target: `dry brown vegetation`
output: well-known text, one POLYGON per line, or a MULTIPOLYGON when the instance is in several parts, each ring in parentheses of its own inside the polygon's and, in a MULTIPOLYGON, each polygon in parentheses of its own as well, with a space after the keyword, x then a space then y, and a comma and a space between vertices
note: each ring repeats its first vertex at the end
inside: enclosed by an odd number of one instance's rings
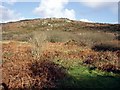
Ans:
POLYGON ((49 88, 55 88, 59 87, 61 83, 59 82, 58 81, 70 76, 68 72, 72 68, 84 66, 89 68, 91 70, 98 70, 108 72, 116 74, 114 75, 120 77, 120 60, 119 62, 120 54, 120 47, 118 44, 120 43, 118 33, 119 35, 118 24, 114 25, 94 23, 87 23, 65 19, 54 19, 48 18, 50 19, 44 19, 26 20, 13 23, 11 23, 3 24, 3 32, 2 30, 3 37, 3 41, 1 41, 2 45, 2 65, 0 69, 2 69, 2 82, 7 85, 7 86, 10 90, 17 89, 29 90, 49 88))
POLYGON ((3 44, 3 59, 2 72, 2 76, 3 82, 7 85, 10 90, 17 89, 26 89, 30 90, 35 89, 39 89, 46 88, 55 87, 56 85, 55 81, 64 77, 65 73, 64 69, 58 65, 49 60, 45 59, 45 57, 43 58, 38 58, 41 60, 35 60, 35 59, 31 52, 31 46, 29 46, 29 44, 20 43, 20 42, 11 41, 11 42, 3 44))
POLYGON ((71 65, 76 62, 77 63, 81 62, 84 64, 82 65, 87 65, 91 67, 101 69, 99 70, 104 70, 109 72, 120 73, 120 68, 118 58, 120 57, 119 52, 119 51, 114 52, 114 53, 109 51, 107 52, 97 52, 90 49, 80 48, 76 45, 70 45, 72 44, 67 42, 67 46, 66 43, 47 43, 45 47, 43 48, 44 50, 42 54, 41 58, 40 58, 36 60, 35 59, 31 52, 32 48, 29 44, 12 41, 11 42, 3 44, 3 63, 2 67, 3 71, 2 70, 3 76, 3 82, 7 84, 8 88, 12 90, 12 89, 16 88, 21 89, 31 89, 31 90, 36 88, 38 89, 47 88, 51 88, 56 87, 60 84, 55 81, 61 79, 65 78, 66 72, 65 68, 60 66, 59 64, 55 64, 54 62, 54 58, 56 57, 59 58, 58 60, 66 59, 63 62, 63 66, 65 62, 66 65, 68 66, 66 67, 67 69, 69 65, 73 66, 71 65), (66 62, 69 62, 68 65, 67 64, 66 62), (63 51, 65 50, 66 52, 63 51))

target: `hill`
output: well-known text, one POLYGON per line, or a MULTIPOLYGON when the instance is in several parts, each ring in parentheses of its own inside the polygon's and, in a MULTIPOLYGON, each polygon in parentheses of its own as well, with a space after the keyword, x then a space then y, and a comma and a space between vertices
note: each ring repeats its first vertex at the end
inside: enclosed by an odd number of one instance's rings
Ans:
POLYGON ((54 35, 51 36, 51 34, 55 34, 53 33, 57 34, 57 40, 60 41, 65 41, 69 39, 74 39, 80 41, 80 37, 82 42, 85 38, 84 43, 86 43, 85 40, 88 41, 93 42, 108 40, 106 41, 113 39, 119 39, 119 24, 111 24, 93 23, 89 23, 78 21, 70 20, 66 18, 48 18, 46 19, 39 19, 27 20, 23 20, 15 22, 11 22, 4 24, 2 24, 2 32, 3 40, 13 40, 28 41, 28 40, 31 36, 32 38, 33 32, 45 32, 49 38, 49 35, 51 38, 54 37, 54 35), (87 39, 92 39, 90 40, 87 39), (94 41, 90 41, 92 40, 93 40, 94 41), (64 33, 66 34, 63 34, 64 33), (61 35, 58 35, 59 34, 61 35))
POLYGON ((2 71, 2 85, 6 85, 8 89, 12 90, 15 89, 29 90, 49 88, 106 88, 120 88, 119 84, 120 82, 120 64, 119 60, 120 56, 120 45, 119 47, 120 41, 119 42, 120 33, 119 24, 112 24, 94 23, 90 23, 72 20, 65 18, 48 18, 44 19, 39 19, 23 20, 15 22, 3 23, 0 24, 2 28, 2 40, 0 43, 2 46, 2 62, 0 68, 2 71))

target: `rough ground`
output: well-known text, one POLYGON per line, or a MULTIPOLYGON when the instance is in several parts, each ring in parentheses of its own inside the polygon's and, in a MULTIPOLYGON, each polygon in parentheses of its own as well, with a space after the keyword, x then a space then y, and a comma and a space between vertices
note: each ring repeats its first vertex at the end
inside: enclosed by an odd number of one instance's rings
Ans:
POLYGON ((120 57, 119 52, 120 51, 112 52, 97 52, 82 46, 81 47, 77 45, 74 43, 69 42, 63 43, 46 43, 46 44, 43 48, 43 52, 41 58, 40 58, 36 60, 35 59, 32 52, 32 46, 28 43, 24 42, 12 41, 7 42, 6 40, 6 42, 2 42, 3 54, 2 56, 3 60, 1 70, 2 68, 2 82, 6 84, 7 85, 9 89, 33 89, 37 88, 40 89, 47 88, 56 87, 60 84, 55 82, 58 80, 64 78, 67 72, 66 72, 65 68, 68 68, 68 66, 77 65, 80 63, 87 65, 93 65, 92 67, 107 71, 111 71, 119 73, 120 71, 120 67, 118 63, 118 58, 120 57), (57 61, 56 60, 59 62, 63 60, 63 63, 58 64, 53 63, 57 61), (59 65, 61 65, 65 66, 63 67, 59 65), (69 59, 69 63, 68 61, 69 59))
POLYGON ((56 64, 55 64, 52 62, 43 58, 43 60, 42 61, 42 57, 40 63, 39 61, 35 61, 31 52, 31 48, 33 48, 27 43, 25 43, 13 41, 8 41, 10 42, 4 42, 2 43, 3 47, 3 54, 2 59, 3 57, 2 70, 2 82, 6 84, 7 85, 9 89, 13 90, 14 89, 27 89, 29 90, 34 88, 34 89, 38 88, 39 89, 46 87, 54 87, 56 86, 54 81, 57 79, 63 78, 64 76, 64 71, 56 64))
POLYGON ((49 88, 56 87, 72 87, 72 86, 80 88, 83 87, 95 88, 100 87, 119 87, 120 79, 120 48, 119 43, 120 45, 120 38, 119 40, 120 35, 119 28, 118 29, 119 24, 110 24, 94 23, 90 23, 72 20, 65 18, 48 18, 46 19, 41 19, 25 20, 14 22, 5 23, 0 25, 2 28, 2 37, 3 41, 0 41, 0 44, 2 44, 2 63, 0 67, 0 70, 2 70, 2 85, 12 90, 15 89, 19 89, 28 90, 49 88))

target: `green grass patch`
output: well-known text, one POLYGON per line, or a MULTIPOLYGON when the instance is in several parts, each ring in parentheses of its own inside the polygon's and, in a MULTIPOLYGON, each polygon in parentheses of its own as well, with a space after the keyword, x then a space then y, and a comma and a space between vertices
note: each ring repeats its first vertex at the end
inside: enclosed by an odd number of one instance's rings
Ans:
POLYGON ((120 77, 116 77, 113 73, 104 72, 97 70, 90 70, 88 67, 82 66, 77 67, 79 66, 71 68, 68 70, 68 75, 65 79, 60 81, 61 85, 60 87, 67 88, 120 88, 119 84, 120 82, 120 77))

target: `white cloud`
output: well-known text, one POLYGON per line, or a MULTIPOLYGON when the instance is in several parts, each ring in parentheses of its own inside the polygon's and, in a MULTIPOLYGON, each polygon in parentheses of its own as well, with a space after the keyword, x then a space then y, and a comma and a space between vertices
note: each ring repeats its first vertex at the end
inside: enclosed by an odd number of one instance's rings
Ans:
MULTIPOLYGON (((80 19, 80 21, 85 22, 98 23, 98 22, 89 20, 87 19, 80 19)), ((99 22, 100 23, 105 23, 114 24, 118 24, 117 20, 116 22, 99 22)))
POLYGON ((21 17, 20 13, 18 13, 13 10, 11 10, 8 8, 0 5, 0 9, 1 21, 0 22, 6 22, 13 21, 17 21, 23 19, 25 18, 23 17, 21 17))
POLYGON ((80 0, 83 2, 79 2, 86 6, 90 8, 93 8, 91 9, 99 12, 100 9, 104 9, 109 8, 107 9, 111 10, 112 13, 117 14, 118 14, 118 0, 114 0, 116 1, 112 0, 108 1, 110 0, 80 0))
POLYGON ((9 1, 5 3, 12 5, 18 1, 16 0, 9 0, 9 1))
POLYGON ((94 9, 98 8, 102 8, 108 6, 109 6, 113 3, 110 4, 109 2, 105 2, 104 0, 97 0, 99 1, 93 0, 84 0, 84 2, 82 2, 83 4, 91 8, 96 8, 94 9))
POLYGON ((12 5, 18 1, 20 0, 3 0, 5 1, 1 0, 0 1, 1 2, 2 2, 12 5))
POLYGON ((80 3, 82 3, 87 6, 91 8, 99 8, 109 6, 114 6, 114 3, 118 3, 120 1, 118 0, 80 0, 80 3))
POLYGON ((93 0, 80 0, 83 1, 82 3, 87 6, 91 8, 95 8, 100 7, 104 5, 104 0, 97 0, 99 1, 93 0))
POLYGON ((66 0, 41 0, 39 7, 35 8, 34 13, 41 16, 45 18, 50 17, 55 17, 60 18, 60 17, 72 19, 75 19, 75 11, 73 9, 69 9, 65 8, 65 5, 70 1, 66 0))
POLYGON ((80 21, 85 22, 94 22, 87 19, 80 19, 80 21))

